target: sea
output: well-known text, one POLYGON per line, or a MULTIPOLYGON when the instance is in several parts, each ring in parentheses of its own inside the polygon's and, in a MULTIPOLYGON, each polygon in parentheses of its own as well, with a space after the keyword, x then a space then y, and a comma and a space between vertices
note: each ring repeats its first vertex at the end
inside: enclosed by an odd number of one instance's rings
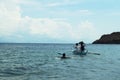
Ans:
POLYGON ((74 48, 74 44, 63 43, 0 43, 0 80, 120 80, 120 45, 114 44, 86 44, 86 49, 88 50, 89 54, 85 55, 86 56, 74 55, 73 52, 74 48), (66 56, 70 58, 67 59, 62 59, 60 58, 62 53, 66 53, 66 56))

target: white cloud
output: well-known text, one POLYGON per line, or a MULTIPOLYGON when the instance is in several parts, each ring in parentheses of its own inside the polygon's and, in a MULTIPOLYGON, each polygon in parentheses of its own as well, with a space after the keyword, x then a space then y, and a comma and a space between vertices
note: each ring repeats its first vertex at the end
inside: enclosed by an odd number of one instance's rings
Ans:
POLYGON ((6 0, 8 1, 0 1, 0 34, 3 35, 11 35, 11 33, 13 33, 17 28, 17 24, 18 26, 21 17, 19 16, 21 15, 20 12, 20 8, 15 4, 14 0, 13 1, 12 3, 10 0, 6 0))
POLYGON ((64 38, 68 35, 66 34, 69 34, 69 32, 71 25, 69 23, 61 21, 62 20, 58 20, 46 18, 47 19, 32 19, 32 22, 30 26, 31 34, 34 34, 45 35, 49 36, 53 38, 64 38))
POLYGON ((59 21, 48 19, 36 19, 32 21, 30 28, 31 30, 31 34, 37 35, 36 34, 42 35, 46 35, 53 38, 57 39, 61 39, 65 40, 63 39, 76 40, 74 41, 82 39, 87 39, 91 40, 93 37, 93 35, 96 39, 96 36, 95 36, 97 32, 96 31, 94 27, 93 23, 92 23, 88 21, 81 22, 80 24, 76 26, 77 27, 71 25, 71 24, 67 22, 59 21))
MULTIPOLYGON (((93 38, 93 37, 95 33, 95 29, 93 23, 86 21, 82 22, 76 26, 72 25, 71 23, 67 22, 67 20, 60 18, 61 19, 57 18, 53 19, 47 18, 33 18, 26 16, 27 17, 22 17, 21 14, 21 10, 18 4, 19 3, 15 1, 17 0, 9 0, 5 1, 1 1, 0 4, 0 36, 5 37, 15 36, 22 39, 28 35, 35 35, 33 36, 39 35, 41 37, 47 36, 54 39, 59 39, 64 41, 65 40, 72 41, 76 40, 75 41, 82 39, 87 39, 86 36, 89 36, 89 38, 93 38)), ((86 13, 90 11, 84 10, 83 10, 79 12, 82 13, 86 13)), ((25 41, 24 39, 23 41, 25 41)))
POLYGON ((57 7, 67 5, 71 5, 78 4, 80 2, 82 1, 76 0, 78 1, 70 0, 61 0, 57 1, 59 0, 53 0, 55 1, 51 0, 46 1, 42 0, 44 1, 34 0, 18 0, 17 3, 26 5, 30 5, 31 6, 32 5, 34 7, 38 7, 39 6, 43 8, 57 7))
POLYGON ((76 13, 80 15, 92 15, 94 13, 88 10, 78 10, 76 13))
POLYGON ((69 10, 64 10, 52 11, 48 12, 51 14, 55 14, 59 16, 64 16, 66 19, 66 16, 70 18, 71 17, 78 17, 76 18, 83 16, 90 16, 95 14, 92 12, 92 11, 84 9, 80 9, 82 10, 71 10, 73 11, 69 10))
POLYGON ((50 3, 46 4, 46 7, 54 7, 67 5, 73 5, 78 4, 78 1, 68 0, 60 0, 62 1, 52 2, 48 2, 50 3))
POLYGON ((78 28, 80 31, 80 33, 82 33, 81 37, 84 38, 89 39, 93 39, 91 38, 96 37, 97 33, 97 32, 95 28, 94 24, 88 21, 83 21, 85 22, 81 22, 78 27, 78 28))

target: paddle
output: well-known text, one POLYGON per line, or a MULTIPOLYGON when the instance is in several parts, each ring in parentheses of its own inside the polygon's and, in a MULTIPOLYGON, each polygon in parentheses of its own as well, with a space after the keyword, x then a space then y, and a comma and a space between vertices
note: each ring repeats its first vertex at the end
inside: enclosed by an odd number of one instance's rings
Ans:
POLYGON ((60 55, 62 55, 62 53, 57 53, 60 55))
POLYGON ((101 54, 97 53, 88 52, 88 54, 92 54, 99 55, 101 54))
POLYGON ((89 50, 85 49, 88 54, 90 54, 101 55, 98 53, 89 52, 87 51, 89 50))

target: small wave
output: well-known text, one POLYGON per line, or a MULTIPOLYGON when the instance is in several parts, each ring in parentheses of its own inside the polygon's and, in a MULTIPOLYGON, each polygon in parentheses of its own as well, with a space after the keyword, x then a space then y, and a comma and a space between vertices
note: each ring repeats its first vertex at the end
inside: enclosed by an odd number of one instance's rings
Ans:
POLYGON ((1 70, 0 73, 0 77, 6 77, 19 76, 24 75, 26 73, 22 70, 14 69, 4 69, 6 70, 1 70))
POLYGON ((23 67, 15 67, 15 69, 20 70, 27 70, 27 68, 23 67))

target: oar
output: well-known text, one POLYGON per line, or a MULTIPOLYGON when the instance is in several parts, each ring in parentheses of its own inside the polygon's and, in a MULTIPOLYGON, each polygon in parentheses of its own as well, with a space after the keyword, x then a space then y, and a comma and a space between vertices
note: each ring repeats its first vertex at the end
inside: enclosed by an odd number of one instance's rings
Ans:
POLYGON ((89 53, 87 49, 85 49, 88 54, 90 54, 101 55, 98 53, 94 53, 90 52, 89 53))
POLYGON ((60 55, 62 55, 62 53, 57 53, 60 55))
POLYGON ((101 54, 97 53, 87 52, 90 54, 100 55, 101 54))

